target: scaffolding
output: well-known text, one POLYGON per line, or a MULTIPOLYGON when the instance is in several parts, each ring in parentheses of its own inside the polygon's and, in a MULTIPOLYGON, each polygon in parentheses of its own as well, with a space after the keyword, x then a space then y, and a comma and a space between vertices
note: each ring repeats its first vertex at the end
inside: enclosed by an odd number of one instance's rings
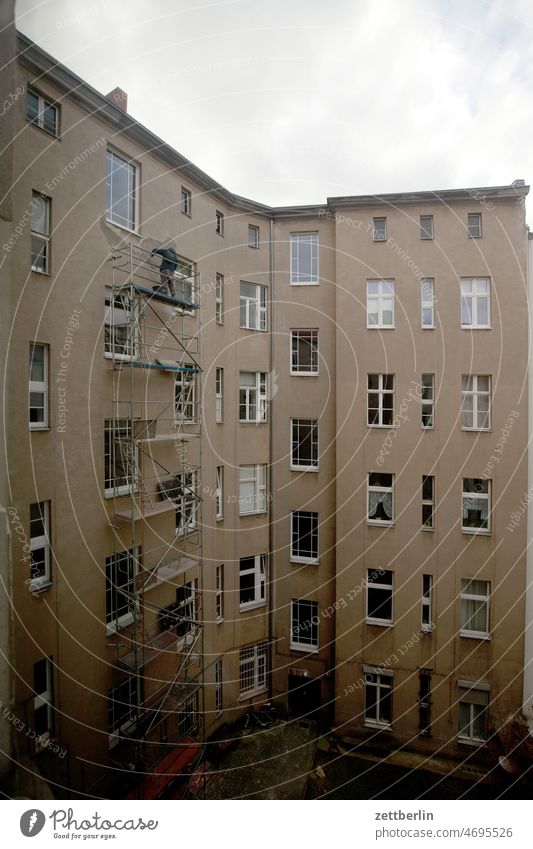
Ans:
POLYGON ((117 620, 108 624, 108 633, 116 653, 116 676, 125 678, 115 688, 118 707, 113 720, 118 742, 128 741, 135 749, 135 762, 150 775, 169 762, 171 748, 193 753, 203 745, 203 696, 204 662, 202 614, 202 505, 200 482, 202 431, 201 400, 201 314, 196 272, 193 263, 180 258, 173 276, 175 293, 172 297, 163 287, 158 260, 151 252, 132 244, 112 251, 112 287, 106 291, 105 344, 112 371, 112 415, 105 428, 106 494, 112 501, 110 520, 113 529, 114 553, 106 577, 111 609, 117 620), (128 714, 128 701, 137 703, 128 714))

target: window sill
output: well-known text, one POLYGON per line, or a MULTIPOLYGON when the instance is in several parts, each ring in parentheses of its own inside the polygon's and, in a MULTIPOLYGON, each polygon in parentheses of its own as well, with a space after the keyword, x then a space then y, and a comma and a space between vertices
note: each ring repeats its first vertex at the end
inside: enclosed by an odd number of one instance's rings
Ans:
POLYGON ((137 354, 133 355, 121 354, 113 354, 112 352, 104 351, 104 358, 116 362, 135 362, 139 359, 137 354))
POLYGON ((265 420, 239 420, 239 424, 248 425, 257 425, 265 424, 269 423, 265 420))
POLYGON ((266 601, 262 601, 258 602, 253 602, 247 603, 243 605, 239 605, 239 612, 244 613, 261 608, 266 607, 266 601))
POLYGON ((224 517, 222 516, 216 516, 216 522, 219 523, 223 522, 224 521, 224 517))
POLYGON ((289 561, 291 564, 310 565, 319 565, 319 558, 307 558, 303 557, 291 556, 289 561))
POLYGON ((132 229, 118 223, 106 217, 105 218, 106 223, 111 225, 134 236, 141 237, 141 232, 137 229, 132 229))
POLYGON ((220 618, 216 618, 215 620, 215 624, 218 625, 222 624, 224 622, 224 618, 222 617, 220 618))
POLYGON ((316 377, 320 376, 318 371, 314 372, 302 372, 289 370, 291 371, 289 372, 290 376, 312 377, 316 377))
POLYGON ((319 646, 306 646, 295 644, 290 644, 289 649, 293 651, 304 653, 307 655, 314 654, 319 654, 319 646))
POLYGON ((392 726, 390 723, 386 724, 384 723, 374 722, 370 720, 364 720, 364 727, 370 728, 376 730, 388 731, 392 731, 392 726))
POLYGON ((370 520, 368 518, 366 523, 368 527, 383 527, 387 528, 394 527, 395 525, 394 521, 389 522, 370 520))
POLYGON ((48 425, 34 426, 30 425, 29 430, 31 432, 47 432, 51 430, 51 427, 48 425))
POLYGON ((254 511, 250 511, 243 513, 239 513, 239 518, 243 518, 264 515, 267 513, 266 507, 265 509, 254 511))
POLYGON ((484 740, 476 740, 469 738, 462 737, 458 737, 457 740, 458 744, 468 746, 474 748, 478 748, 484 745, 487 742, 484 740))
POLYGON ((421 531, 428 533, 433 533, 435 532, 435 528, 433 527, 423 527, 425 526, 421 527, 421 531))
POLYGON ((466 330, 490 330, 493 328, 490 326, 481 326, 465 325, 461 325, 461 329, 466 330))
POLYGON ((433 425, 421 425, 421 429, 424 431, 433 431, 435 430, 435 426, 433 425))
POLYGON ((472 632, 459 631, 459 637, 469 639, 474 639, 482 641, 490 641, 491 638, 489 634, 483 634, 472 632))
POLYGON ((30 592, 35 596, 39 595, 44 592, 48 590, 53 586, 53 582, 51 580, 47 580, 40 583, 37 583, 34 584, 30 582, 29 587, 30 592))
POLYGON ((41 276, 50 277, 52 277, 52 273, 48 271, 45 271, 31 267, 31 272, 37 274, 41 276))
POLYGON ((374 325, 367 325, 367 329, 376 330, 392 330, 396 329, 395 325, 376 325, 372 324, 374 325))
POLYGON ((422 325, 421 328, 423 330, 435 330, 435 325, 422 325))
POLYGON ((364 622, 368 625, 384 628, 389 628, 393 626, 393 621, 381 620, 366 618, 364 622))
POLYGON ((290 286, 294 286, 298 287, 305 286, 319 286, 319 281, 314 281, 296 282, 290 281, 290 286))
POLYGON ((244 326, 240 325, 240 329, 249 331, 254 332, 266 333, 268 332, 267 328, 257 328, 244 326))
POLYGON ((400 426, 398 425, 394 425, 394 423, 389 424, 391 425, 381 424, 373 424, 367 423, 367 428, 370 429, 376 429, 391 430, 395 429, 400 426))
POLYGON ((491 531, 489 530, 474 528, 471 529, 462 527, 461 532, 466 535, 478 535, 487 537, 491 536, 491 531))
POLYGON ((297 472, 304 472, 319 473, 319 466, 298 466, 290 465, 290 471, 297 472))
POLYGON ((265 693, 267 690, 266 684, 260 688, 248 691, 245 693, 240 693, 238 701, 243 702, 258 695, 265 693))
POLYGON ((118 498, 127 497, 138 493, 138 489, 133 490, 130 488, 125 488, 122 490, 104 490, 104 497, 107 501, 116 497, 118 498))
POLYGON ((114 623, 110 623, 106 624, 106 635, 110 636, 117 633, 121 630, 126 627, 134 621, 134 617, 133 614, 129 614, 123 617, 122 617, 114 623))
POLYGON ((492 432, 492 428, 477 428, 461 427, 461 431, 466 432, 467 432, 484 433, 482 432, 490 433, 492 432))

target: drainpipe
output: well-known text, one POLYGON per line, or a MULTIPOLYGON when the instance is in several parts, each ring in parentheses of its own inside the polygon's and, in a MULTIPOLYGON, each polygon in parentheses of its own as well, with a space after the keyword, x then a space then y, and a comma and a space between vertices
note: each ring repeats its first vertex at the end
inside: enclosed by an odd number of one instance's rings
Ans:
MULTIPOLYGON (((269 484, 268 491, 268 506, 269 538, 268 543, 269 549, 268 602, 268 642, 270 649, 269 655, 272 659, 273 653, 274 621, 273 622, 274 598, 273 551, 273 523, 272 494, 274 490, 273 457, 274 407, 274 393, 271 392, 269 416, 269 453, 268 480, 269 484)), ((274 222, 271 217, 270 222, 269 269, 270 344, 270 371, 271 377, 270 386, 274 387, 274 366, 275 362, 274 357, 275 350, 274 343, 275 334, 274 311, 274 222)), ((273 664, 271 664, 268 693, 272 700, 273 684, 273 664)))
MULTIPOLYGON (((528 721, 531 733, 533 733, 533 505, 529 505, 527 512, 526 584, 524 635, 524 664, 523 687, 523 711, 528 721)), ((533 314, 533 270, 531 266, 531 255, 533 248, 533 233, 528 231, 526 264, 527 272, 528 324, 528 459, 528 495, 533 485, 533 446, 531 442, 533 434, 533 334, 532 330, 533 314)))

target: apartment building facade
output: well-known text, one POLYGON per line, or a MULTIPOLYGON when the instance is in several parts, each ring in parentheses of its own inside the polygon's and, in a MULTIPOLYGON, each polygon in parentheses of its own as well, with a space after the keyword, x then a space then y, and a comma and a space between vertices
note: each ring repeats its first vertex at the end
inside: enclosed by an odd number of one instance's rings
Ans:
POLYGON ((15 709, 28 734, 14 734, 17 748, 28 747, 56 787, 94 794, 124 793, 166 757, 183 766, 183 752, 256 703, 275 697, 294 715, 318 717, 344 735, 387 740, 460 756, 466 746, 482 748, 504 716, 522 705, 526 522, 510 529, 511 516, 527 487, 527 360, 526 235, 523 182, 491 189, 328 199, 326 205, 275 209, 233 195, 20 34, 16 82, 25 93, 14 106, 13 233, 8 240, 12 305, 7 365, 10 514, 15 532, 12 549, 15 709), (151 294, 160 277, 152 249, 173 244, 179 256, 176 299, 151 294))

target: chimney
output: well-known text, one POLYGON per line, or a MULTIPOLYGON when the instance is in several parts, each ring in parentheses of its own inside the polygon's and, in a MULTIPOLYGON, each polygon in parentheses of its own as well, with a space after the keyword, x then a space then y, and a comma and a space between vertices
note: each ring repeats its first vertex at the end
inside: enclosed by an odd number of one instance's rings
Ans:
POLYGON ((127 112, 127 93, 119 87, 117 87, 104 96, 113 103, 119 108, 126 112, 127 112))

